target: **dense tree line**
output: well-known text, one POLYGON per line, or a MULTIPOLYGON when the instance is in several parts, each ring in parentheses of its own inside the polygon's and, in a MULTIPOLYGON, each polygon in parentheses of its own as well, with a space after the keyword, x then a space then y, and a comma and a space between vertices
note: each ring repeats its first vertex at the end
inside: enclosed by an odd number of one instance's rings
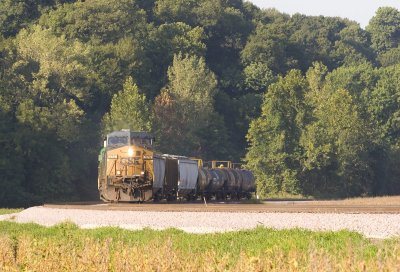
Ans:
POLYGON ((400 161, 400 12, 393 8, 379 8, 364 31, 356 22, 345 19, 319 16, 287 15, 273 9, 261 10, 250 3, 237 0, 178 1, 174 0, 88 0, 84 1, 68 0, 5 0, 0 2, 0 148, 0 205, 25 205, 53 200, 69 200, 96 197, 97 154, 105 134, 115 129, 149 130, 155 134, 157 147, 161 152, 215 159, 243 160, 256 175, 259 195, 286 193, 331 197, 400 193, 400 180, 397 166, 400 161))

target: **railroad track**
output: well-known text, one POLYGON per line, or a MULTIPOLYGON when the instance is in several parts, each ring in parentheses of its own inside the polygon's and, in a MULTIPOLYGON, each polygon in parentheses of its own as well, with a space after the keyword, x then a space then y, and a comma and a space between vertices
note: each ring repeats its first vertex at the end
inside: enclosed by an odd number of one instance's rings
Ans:
POLYGON ((44 207, 51 208, 71 209, 92 210, 123 211, 138 211, 181 212, 206 212, 259 213, 349 213, 400 214, 400 205, 380 205, 340 204, 325 203, 322 201, 266 201, 259 204, 252 204, 236 202, 213 202, 205 204, 200 202, 188 203, 115 203, 91 202, 58 203, 50 204, 45 204, 44 207))

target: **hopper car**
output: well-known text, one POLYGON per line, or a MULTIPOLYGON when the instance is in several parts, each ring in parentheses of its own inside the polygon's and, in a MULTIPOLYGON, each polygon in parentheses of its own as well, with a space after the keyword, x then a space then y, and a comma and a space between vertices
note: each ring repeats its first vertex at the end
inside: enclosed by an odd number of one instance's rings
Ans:
POLYGON ((181 156, 156 153, 153 148, 154 137, 146 132, 135 132, 128 130, 121 130, 108 134, 99 156, 98 188, 101 200, 108 202, 137 202, 166 200, 173 201, 178 199, 195 200, 199 198, 221 200, 229 199, 238 200, 245 198, 250 198, 255 191, 255 180, 252 172, 238 167, 228 161, 214 161, 204 166, 202 160, 181 156))

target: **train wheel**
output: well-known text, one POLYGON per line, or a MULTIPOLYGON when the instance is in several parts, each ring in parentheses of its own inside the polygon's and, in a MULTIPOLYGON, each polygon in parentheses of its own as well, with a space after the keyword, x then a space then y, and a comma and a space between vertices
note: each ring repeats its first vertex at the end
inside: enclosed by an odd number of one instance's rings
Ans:
POLYGON ((201 200, 204 201, 205 200, 207 202, 211 200, 212 196, 213 195, 207 194, 201 196, 201 200))
POLYGON ((153 202, 159 202, 160 200, 160 196, 158 195, 154 195, 153 200, 153 202))
POLYGON ((225 201, 226 199, 227 201, 227 194, 224 192, 222 192, 221 195, 221 200, 225 201))
POLYGON ((189 201, 193 201, 197 199, 198 198, 194 195, 192 194, 188 194, 190 195, 187 195, 186 199, 189 203, 189 201))
POLYGON ((218 201, 222 201, 226 199, 226 194, 223 192, 217 192, 216 196, 216 200, 218 201))
POLYGON ((167 201, 169 202, 176 201, 177 197, 176 199, 176 196, 171 195, 173 196, 170 195, 168 196, 167 197, 167 201))

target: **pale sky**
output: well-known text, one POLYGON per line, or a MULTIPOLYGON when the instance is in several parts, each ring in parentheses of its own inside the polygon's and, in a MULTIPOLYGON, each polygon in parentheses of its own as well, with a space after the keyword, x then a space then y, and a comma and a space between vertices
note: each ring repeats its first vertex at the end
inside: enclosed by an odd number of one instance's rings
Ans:
POLYGON ((361 27, 365 28, 369 21, 374 15, 378 7, 387 6, 394 7, 400 10, 400 0, 333 0, 291 0, 247 0, 262 8, 275 8, 280 11, 291 15, 297 13, 308 15, 338 16, 356 21, 360 23, 361 27))

